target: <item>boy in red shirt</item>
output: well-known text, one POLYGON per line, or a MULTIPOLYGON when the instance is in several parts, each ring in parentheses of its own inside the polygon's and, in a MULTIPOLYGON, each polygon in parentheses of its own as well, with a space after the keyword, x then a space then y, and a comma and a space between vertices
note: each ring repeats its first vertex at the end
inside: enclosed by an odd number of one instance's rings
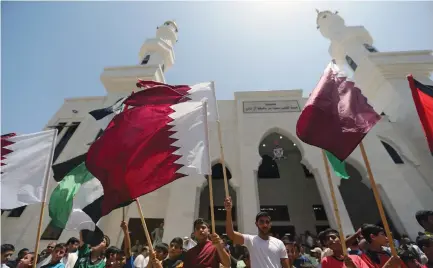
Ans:
POLYGON ((369 268, 406 268, 405 264, 401 260, 400 258, 392 256, 388 247, 389 243, 388 239, 385 233, 383 228, 379 226, 371 224, 363 224, 361 228, 361 233, 364 238, 369 244, 368 249, 364 251, 361 255, 362 260, 367 264, 369 268))
POLYGON ((319 239, 322 244, 329 248, 333 251, 333 255, 322 258, 321 263, 321 268, 369 268, 365 262, 357 255, 348 255, 344 256, 342 247, 341 242, 339 236, 339 232, 333 229, 329 228, 319 234, 319 239))

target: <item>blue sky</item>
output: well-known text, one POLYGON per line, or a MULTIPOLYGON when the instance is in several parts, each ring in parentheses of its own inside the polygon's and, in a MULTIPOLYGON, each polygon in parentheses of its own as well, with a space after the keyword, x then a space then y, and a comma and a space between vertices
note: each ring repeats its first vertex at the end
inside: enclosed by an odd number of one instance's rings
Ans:
POLYGON ((174 67, 166 72, 167 82, 173 84, 190 84, 212 80, 217 84, 217 99, 233 99, 234 91, 303 89, 306 96, 312 90, 330 59, 328 52, 329 41, 321 36, 315 25, 316 15, 315 8, 337 10, 345 20, 347 25, 364 25, 373 37, 376 48, 380 51, 394 51, 432 49, 433 2, 217 2, 6 2, 2 1, 1 6, 1 77, 1 133, 15 132, 26 133, 40 131, 62 104, 64 98, 105 95, 105 90, 98 78, 105 67, 138 64, 138 52, 145 39, 155 35, 156 27, 169 19, 175 19, 179 26, 179 41, 175 46, 176 60, 174 67))

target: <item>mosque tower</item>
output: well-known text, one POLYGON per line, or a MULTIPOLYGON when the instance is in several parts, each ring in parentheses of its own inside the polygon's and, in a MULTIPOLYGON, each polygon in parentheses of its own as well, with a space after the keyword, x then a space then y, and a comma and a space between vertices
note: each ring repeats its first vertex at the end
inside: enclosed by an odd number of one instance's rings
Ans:
POLYGON ((317 12, 317 27, 322 35, 330 41, 329 53, 342 70, 350 68, 353 73, 353 79, 374 108, 378 113, 383 115, 392 124, 392 128, 385 134, 395 138, 396 143, 404 144, 407 149, 404 153, 413 155, 414 164, 433 190, 433 174, 432 157, 429 152, 426 140, 412 98, 410 89, 406 77, 410 72, 421 83, 432 85, 431 75, 433 70, 433 59, 432 50, 388 52, 379 52, 373 45, 373 39, 367 30, 362 26, 346 26, 344 20, 337 12, 325 11, 317 12))
POLYGON ((141 47, 139 54, 138 65, 114 67, 106 67, 101 75, 101 80, 108 93, 121 94, 127 92, 129 92, 134 89, 137 79, 161 82, 165 83, 165 79, 164 75, 165 71, 172 67, 175 61, 174 46, 178 39, 178 27, 176 23, 170 20, 157 27, 156 36, 145 41, 141 47))

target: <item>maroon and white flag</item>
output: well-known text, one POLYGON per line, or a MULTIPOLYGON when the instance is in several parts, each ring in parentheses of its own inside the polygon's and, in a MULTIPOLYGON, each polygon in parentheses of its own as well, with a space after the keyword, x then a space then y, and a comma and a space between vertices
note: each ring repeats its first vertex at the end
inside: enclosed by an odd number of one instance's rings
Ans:
POLYGON ((106 215, 119 206, 185 176, 208 174, 210 165, 208 149, 207 102, 193 102, 181 91, 173 90, 168 87, 159 87, 155 86, 131 95, 124 103, 135 107, 123 112, 114 117, 102 136, 91 145, 87 154, 86 167, 101 183, 104 189, 104 198, 102 204, 102 215, 106 215))
POLYGON ((12 209, 26 205, 43 202, 43 197, 44 188, 49 172, 51 168, 53 151, 56 143, 57 129, 28 134, 18 135, 14 133, 1 136, 1 178, 0 182, 1 188, 1 209, 12 209))

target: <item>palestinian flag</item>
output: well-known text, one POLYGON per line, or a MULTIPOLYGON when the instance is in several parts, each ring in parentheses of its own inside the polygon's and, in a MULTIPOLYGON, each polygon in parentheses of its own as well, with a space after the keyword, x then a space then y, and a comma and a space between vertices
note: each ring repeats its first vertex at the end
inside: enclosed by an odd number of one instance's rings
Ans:
POLYGON ((113 118, 122 111, 123 107, 123 104, 124 100, 128 97, 125 97, 118 99, 114 104, 108 107, 94 110, 88 113, 99 123, 102 130, 105 130, 108 125, 113 118))
POLYGON ((50 196, 49 205, 49 214, 52 220, 51 224, 62 229, 82 231, 84 242, 93 246, 99 244, 103 238, 103 232, 98 228, 98 223, 102 215, 101 210, 101 206, 104 196, 103 188, 99 180, 94 177, 87 169, 84 162, 87 154, 83 154, 62 163, 57 164, 52 167, 54 175, 54 179, 59 183, 50 196))
POLYGON ((412 75, 408 75, 407 78, 408 79, 416 109, 420 119, 422 127, 423 127, 429 148, 429 149, 433 156, 433 85, 425 85, 414 79, 412 75))

